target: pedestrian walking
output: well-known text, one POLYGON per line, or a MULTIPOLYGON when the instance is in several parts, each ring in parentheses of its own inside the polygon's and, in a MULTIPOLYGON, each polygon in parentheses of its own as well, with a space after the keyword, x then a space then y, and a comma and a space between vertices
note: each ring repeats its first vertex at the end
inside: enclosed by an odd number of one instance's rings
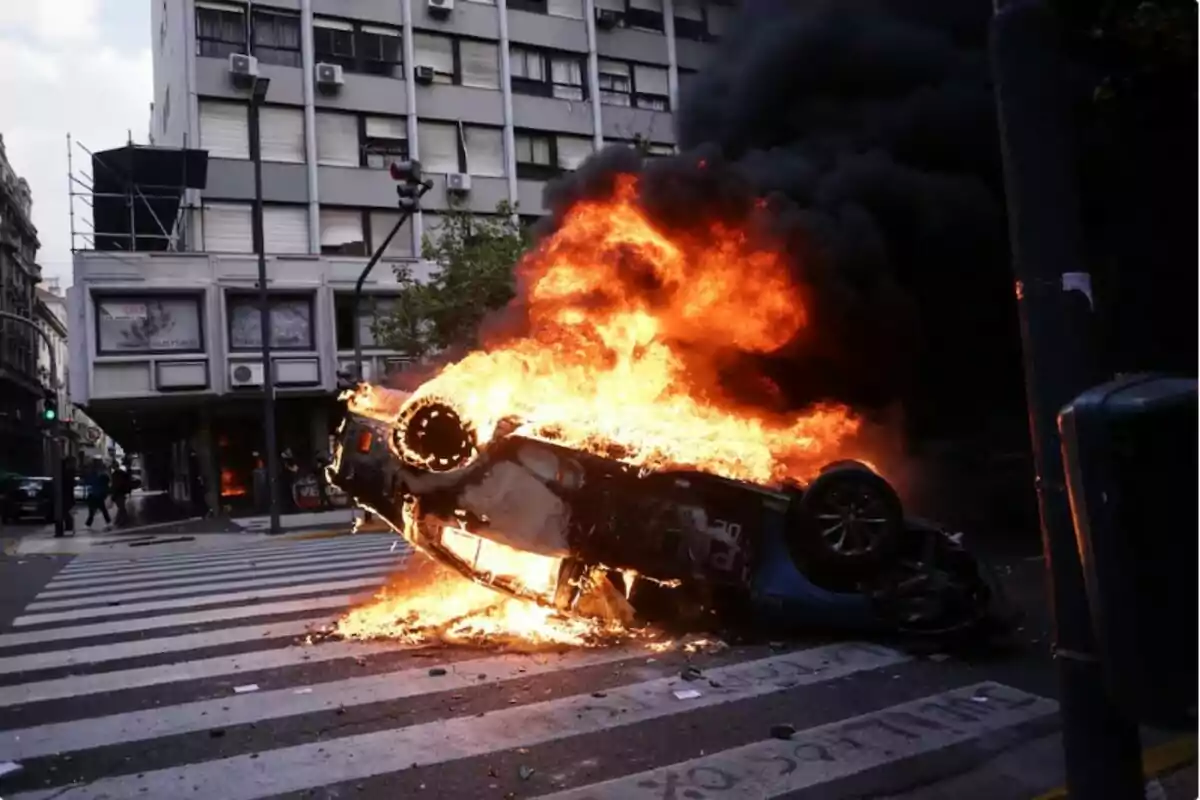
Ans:
POLYGON ((128 497, 132 487, 129 472, 121 463, 114 460, 111 478, 111 494, 114 506, 115 516, 115 526, 120 527, 128 525, 129 519, 127 503, 128 497))
POLYGON ((76 478, 76 469, 74 456, 68 455, 62 458, 60 486, 56 488, 62 495, 63 530, 74 532, 74 526, 73 507, 75 502, 74 489, 76 478))
POLYGON ((104 517, 106 528, 110 528, 112 523, 106 505, 110 487, 110 477, 101 460, 96 458, 85 480, 86 484, 88 514, 84 525, 90 528, 93 524, 94 518, 97 511, 104 517))

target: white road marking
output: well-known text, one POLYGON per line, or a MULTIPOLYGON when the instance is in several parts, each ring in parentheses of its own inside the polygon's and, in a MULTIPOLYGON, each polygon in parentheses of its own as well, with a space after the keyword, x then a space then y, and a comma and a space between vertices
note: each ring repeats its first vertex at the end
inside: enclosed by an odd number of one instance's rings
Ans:
POLYGON ((221 628, 176 636, 136 640, 61 650, 53 650, 0 658, 0 674, 11 674, 70 666, 83 666, 117 660, 182 652, 243 642, 302 635, 314 628, 334 620, 332 616, 323 616, 314 618, 228 628, 221 628))
POLYGON ((335 569, 311 574, 298 574, 294 573, 276 576, 243 578, 239 580, 219 581, 199 585, 163 587, 57 599, 36 600, 25 607, 25 613, 100 605, 108 607, 113 603, 124 603, 162 598, 189 596, 198 601, 210 593, 251 590, 261 587, 293 585, 308 583, 318 583, 335 579, 365 578, 371 576, 379 576, 382 580, 402 566, 389 561, 379 564, 364 567, 335 569))
POLYGON ((104 592, 206 583, 215 580, 230 580, 245 577, 306 573, 334 568, 362 566, 378 563, 403 563, 409 553, 395 555, 381 551, 362 554, 354 553, 324 556, 318 561, 307 560, 266 564, 239 564, 209 568, 199 568, 177 575, 152 574, 143 576, 123 576, 74 581, 55 585, 50 584, 36 596, 40 599, 77 596, 104 592))
POLYGON ((393 534, 374 534, 367 536, 348 536, 322 540, 273 542, 231 548, 181 552, 159 555, 131 556, 125 555, 120 557, 82 555, 65 565, 59 574, 83 573, 154 567, 158 568, 207 562, 225 559, 270 557, 290 553, 313 553, 329 550, 374 545, 391 541, 397 537, 393 534))
POLYGON ((162 600, 113 606, 96 606, 22 615, 12 622, 12 627, 23 627, 92 618, 114 617, 230 603, 252 603, 259 600, 297 595, 347 591, 379 586, 385 581, 383 576, 363 578, 242 591, 204 596, 162 600))
POLYGON ((171 627, 181 627, 259 617, 267 617, 306 612, 316 612, 347 607, 370 598, 368 593, 334 595, 228 608, 221 608, 195 612, 120 620, 0 635, 0 649, 41 643, 67 641, 72 639, 105 637, 171 627))
POLYGON ((186 681, 201 680, 228 675, 238 675, 252 672, 371 655, 414 648, 398 642, 363 643, 335 641, 306 646, 294 645, 273 649, 116 671, 72 676, 29 683, 0 686, 0 708, 44 701, 77 697, 186 681))
POLYGON ((604 698, 581 694, 487 713, 480 717, 454 718, 148 772, 99 779, 89 783, 19 794, 15 800, 80 800, 99 797, 186 797, 248 800, 391 773, 415 765, 435 764, 617 728, 688 711, 762 696, 907 661, 907 657, 891 649, 861 643, 832 645, 709 670, 705 674, 718 683, 701 697, 683 704, 670 694, 679 677, 664 678, 608 689, 604 698))
POLYGON ((989 682, 931 696, 799 732, 789 740, 767 740, 600 783, 543 796, 540 800, 660 800, 664 797, 702 797, 708 800, 765 800, 820 786, 875 768, 977 739, 989 733, 1055 715, 1059 707, 1054 701, 999 684, 989 682))
MULTIPOLYGON (((253 696, 226 697, 152 709, 0 732, 0 758, 18 760, 154 739, 162 737, 357 706, 526 679, 538 675, 624 661, 644 655, 642 651, 615 649, 533 657, 510 655, 440 664, 447 674, 436 678, 428 675, 428 665, 297 688, 261 691, 253 696)), ((656 677, 663 671, 639 667, 637 677, 647 673, 656 677)))
POLYGON ((270 550, 247 553, 240 551, 221 551, 202 557, 190 556, 185 560, 151 563, 133 561, 126 564, 73 570, 66 568, 59 572, 51 582, 57 584, 102 578, 154 574, 177 574, 204 569, 241 564, 259 564, 286 561, 295 562, 312 561, 333 553, 383 553, 390 545, 390 539, 326 545, 320 548, 274 548, 270 550))

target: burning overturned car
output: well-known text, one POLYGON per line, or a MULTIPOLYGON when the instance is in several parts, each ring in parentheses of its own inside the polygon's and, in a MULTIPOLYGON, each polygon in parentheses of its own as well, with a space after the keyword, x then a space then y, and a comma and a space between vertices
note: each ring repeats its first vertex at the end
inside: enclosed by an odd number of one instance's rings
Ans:
POLYGON ((703 626, 711 623, 883 630, 924 635, 966 633, 997 622, 1000 601, 995 584, 954 536, 926 522, 905 518, 895 490, 868 465, 854 460, 829 463, 811 481, 772 488, 691 469, 648 471, 613 458, 566 447, 522 432, 519 420, 505 420, 486 443, 448 402, 376 387, 362 386, 351 399, 333 479, 359 502, 379 514, 419 550, 478 584, 570 614, 579 614, 631 624, 636 620, 703 626))
MULTIPOLYGON (((865 451, 854 442, 862 420, 845 405, 807 401, 796 411, 784 402, 754 402, 746 387, 778 388, 753 368, 757 360, 821 337, 803 264, 768 234, 770 207, 748 195, 707 216, 696 208, 683 219, 658 220, 640 193, 639 174, 609 173, 558 213, 555 230, 522 256, 517 266, 517 296, 506 311, 513 325, 407 392, 363 384, 351 392, 330 479, 360 504, 373 510, 421 551, 472 581, 577 618, 667 621, 702 627, 716 620, 935 634, 979 629, 999 608, 997 588, 953 534, 905 516, 895 490, 869 463, 845 460, 865 451)), ((689 197, 702 197, 712 185, 702 184, 689 197)))

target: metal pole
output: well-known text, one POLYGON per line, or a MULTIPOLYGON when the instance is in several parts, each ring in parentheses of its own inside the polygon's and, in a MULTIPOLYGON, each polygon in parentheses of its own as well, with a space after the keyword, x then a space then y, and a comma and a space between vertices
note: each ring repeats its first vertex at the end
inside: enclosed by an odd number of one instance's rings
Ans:
POLYGON ((269 81, 263 78, 256 78, 249 109, 249 136, 254 175, 254 203, 252 223, 253 244, 258 260, 258 279, 263 386, 263 415, 265 430, 265 452, 269 503, 269 533, 280 533, 280 508, 276 419, 271 346, 270 305, 266 264, 263 213, 262 167, 259 124, 260 103, 265 97, 269 81))
POLYGON ((371 271, 404 223, 411 217, 411 213, 401 213, 397 222, 382 243, 371 256, 356 282, 353 298, 353 313, 352 338, 354 351, 355 379, 359 382, 363 382, 362 355, 362 350, 358 316, 360 307, 363 284, 371 271))
POLYGON ((62 469, 61 441, 59 435, 61 409, 58 409, 57 396, 58 383, 57 360, 52 341, 34 320, 10 312, 0 311, 0 318, 21 323, 31 328, 46 345, 50 361, 51 387, 55 394, 55 406, 59 413, 51 425, 51 456, 52 460, 51 475, 53 491, 55 537, 64 536, 62 469))
POLYGON ((1048 586, 1055 624, 1054 658, 1056 663, 1068 794, 1074 800, 1142 798, 1144 790, 1137 725, 1116 709, 1107 693, 1096 654, 1093 631, 1067 495, 1056 418, 1060 409, 1098 379, 1093 342, 1089 334, 1093 321, 1091 286, 1084 259, 1071 121, 1061 78, 1066 72, 1059 59, 1056 20, 1040 0, 997 1, 990 42, 997 99, 1016 290, 1025 359, 1026 386, 1048 586))

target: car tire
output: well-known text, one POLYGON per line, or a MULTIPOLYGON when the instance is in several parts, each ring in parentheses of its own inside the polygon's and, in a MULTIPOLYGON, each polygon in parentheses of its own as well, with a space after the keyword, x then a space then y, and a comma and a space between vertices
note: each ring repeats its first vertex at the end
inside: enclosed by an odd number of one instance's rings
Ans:
POLYGON ((829 465, 799 494, 794 497, 787 519, 787 539, 789 550, 802 571, 809 572, 815 580, 826 578, 838 583, 853 582, 868 578, 893 558, 900 544, 904 528, 903 508, 898 495, 886 480, 861 462, 841 461, 829 465))

